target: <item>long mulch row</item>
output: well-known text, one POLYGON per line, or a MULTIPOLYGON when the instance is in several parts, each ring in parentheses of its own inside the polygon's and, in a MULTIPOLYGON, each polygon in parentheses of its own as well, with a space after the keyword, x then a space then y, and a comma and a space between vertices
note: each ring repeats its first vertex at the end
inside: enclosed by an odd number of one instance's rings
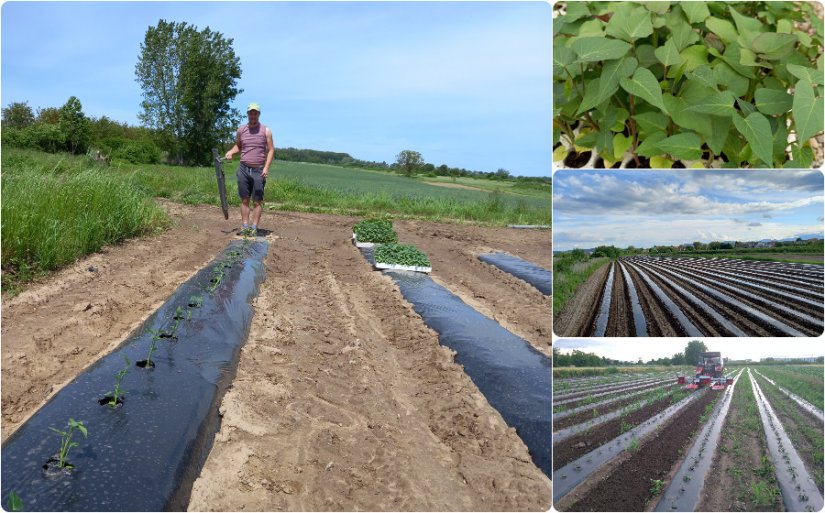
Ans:
MULTIPOLYGON (((554 432, 586 421, 595 416, 592 408, 571 416, 562 418, 557 420, 554 417, 554 432)), ((613 402, 600 408, 599 414, 607 413, 618 409, 640 400, 641 396, 633 396, 613 402)), ((650 388, 662 387, 658 384, 650 388)))
POLYGON ((718 391, 710 391, 702 397, 688 405, 677 417, 673 419, 663 428, 642 444, 640 448, 613 470, 610 475, 590 488, 584 496, 569 506, 564 506, 562 511, 644 511, 647 503, 652 497, 651 490, 652 479, 664 480, 676 462, 682 458, 681 454, 691 441, 700 424, 700 419, 706 407, 721 395, 718 391))
POLYGON ((638 425, 665 409, 672 404, 672 397, 666 397, 632 412, 626 416, 621 416, 583 433, 565 440, 553 448, 554 470, 557 470, 565 465, 620 435, 623 423, 629 429, 638 425))
MULTIPOLYGON (((649 336, 692 336, 690 332, 676 320, 675 313, 670 311, 652 289, 649 282, 658 286, 703 336, 735 336, 703 309, 677 292, 671 282, 697 298, 749 336, 788 336, 792 332, 784 331, 770 322, 739 310, 714 297, 693 282, 697 283, 735 299, 772 319, 808 336, 815 336, 822 332, 822 307, 817 308, 809 303, 818 289, 813 285, 800 285, 798 296, 805 298, 807 302, 783 295, 795 292, 777 287, 777 292, 739 283, 730 276, 709 277, 720 267, 720 262, 707 259, 693 259, 687 263, 682 263, 682 259, 658 259, 646 257, 620 258, 636 289, 645 319, 649 336), (773 305, 789 308, 813 319, 806 320, 773 305), (696 269, 703 261, 709 264, 699 274, 696 269)), ((612 293, 606 336, 636 336, 627 284, 618 262, 610 264, 615 269, 613 285, 610 291, 604 291, 607 272, 594 273, 580 288, 562 312, 557 312, 554 320, 556 333, 560 336, 592 336, 595 332, 594 321, 599 312, 604 293, 612 293)), ((748 270, 759 275, 766 283, 759 283, 763 287, 771 287, 770 283, 785 283, 775 272, 785 268, 778 265, 775 269, 754 263, 748 270)), ((747 264, 731 261, 731 270, 738 270, 747 264)))

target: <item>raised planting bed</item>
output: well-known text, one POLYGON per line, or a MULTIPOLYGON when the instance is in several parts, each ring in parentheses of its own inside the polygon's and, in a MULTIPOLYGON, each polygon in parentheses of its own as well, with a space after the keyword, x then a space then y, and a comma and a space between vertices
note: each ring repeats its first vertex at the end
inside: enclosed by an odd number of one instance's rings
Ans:
POLYGON ((557 470, 553 490, 555 505, 575 488, 587 480, 595 471, 620 454, 624 453, 629 448, 638 448, 639 441, 659 427, 665 424, 673 417, 686 409, 694 402, 701 402, 697 400, 706 397, 707 390, 699 390, 689 395, 680 401, 657 413, 632 429, 593 449, 557 470))
POLYGON ((403 270, 427 273, 432 271, 431 263, 426 255, 414 246, 405 244, 387 243, 376 247, 374 252, 375 266, 378 269, 403 270))
POLYGON ((535 465, 552 479, 552 450, 550 442, 552 434, 552 392, 550 359, 535 349, 527 342, 508 331, 496 322, 480 314, 446 289, 435 283, 429 276, 410 272, 385 271, 398 285, 402 294, 429 327, 439 334, 439 342, 457 352, 456 360, 493 407, 500 413, 507 424, 514 428, 527 447, 535 465))
POLYGON ((398 238, 396 233, 392 227, 392 221, 381 219, 366 219, 356 224, 353 228, 352 240, 358 248, 371 248, 378 244, 398 242, 398 238))
POLYGON ((269 246, 265 241, 234 241, 211 263, 179 287, 164 304, 111 353, 102 358, 68 384, 26 422, 2 445, 2 496, 4 500, 14 491, 27 511, 153 511, 186 509, 192 484, 208 451, 219 423, 217 406, 233 378, 241 345, 245 342, 253 314, 250 303, 264 277, 263 259, 269 246), (82 422, 89 435, 85 438, 76 433, 71 441, 79 444, 67 454, 71 469, 47 470, 49 459, 58 452, 61 441, 50 427, 65 430, 69 418, 82 422), (122 402, 112 407, 105 398, 116 387, 122 394, 122 402))
POLYGON ((505 253, 497 252, 477 256, 481 261, 495 266, 503 271, 513 275, 533 286, 543 294, 547 296, 552 296, 552 272, 522 259, 505 253))
POLYGON ((560 436, 554 435, 554 469, 559 469, 595 449, 604 445, 629 430, 639 425, 670 406, 674 401, 671 393, 664 393, 662 397, 649 402, 629 411, 619 410, 603 422, 598 422, 582 433, 575 433, 569 436, 560 436))
POLYGON ((714 452, 717 447, 738 379, 743 371, 741 369, 734 379, 734 383, 726 389, 710 415, 710 419, 702 428, 701 432, 688 451, 678 470, 657 504, 655 511, 696 511, 706 479, 710 471, 714 452))
POLYGON ((561 511, 645 511, 646 505, 651 496, 660 493, 653 490, 657 482, 661 485, 674 464, 680 459, 683 452, 687 447, 698 427, 704 423, 704 415, 720 395, 718 391, 704 390, 698 392, 704 395, 691 394, 696 398, 659 429, 652 432, 649 437, 639 440, 635 447, 629 447, 628 457, 612 468, 609 475, 597 483, 588 483, 585 490, 575 491, 562 504, 556 503, 556 507, 561 511))

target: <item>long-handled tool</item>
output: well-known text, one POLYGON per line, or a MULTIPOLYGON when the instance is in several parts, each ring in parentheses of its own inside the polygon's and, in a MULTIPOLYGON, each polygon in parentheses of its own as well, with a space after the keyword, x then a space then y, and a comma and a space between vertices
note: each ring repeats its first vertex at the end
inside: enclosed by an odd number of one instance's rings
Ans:
POLYGON ((226 193, 225 178, 222 163, 222 158, 215 147, 212 151, 215 164, 216 176, 222 209, 225 219, 229 219, 228 210, 228 206, 226 193))

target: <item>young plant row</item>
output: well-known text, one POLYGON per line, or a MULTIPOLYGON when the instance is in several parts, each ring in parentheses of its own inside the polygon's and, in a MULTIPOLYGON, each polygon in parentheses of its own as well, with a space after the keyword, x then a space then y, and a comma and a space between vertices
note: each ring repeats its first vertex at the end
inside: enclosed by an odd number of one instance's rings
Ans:
POLYGON ((398 237, 392 226, 392 221, 384 219, 366 219, 356 224, 353 229, 356 242, 370 243, 375 244, 375 265, 384 264, 428 268, 432 266, 427 255, 413 245, 397 243, 398 237))
MULTIPOLYGON (((152 355, 157 348, 157 342, 162 339, 178 340, 178 332, 183 322, 190 322, 192 315, 192 310, 203 307, 204 295, 191 295, 187 303, 187 308, 185 312, 181 306, 177 306, 170 325, 166 328, 148 330, 151 335, 147 358, 136 362, 135 366, 149 370, 155 366, 152 355)), ((78 442, 73 440, 75 433, 79 432, 84 438, 88 438, 88 429, 84 422, 70 418, 65 428, 61 429, 50 427, 51 430, 60 436, 60 446, 58 452, 46 462, 43 468, 47 472, 70 472, 74 467, 68 460, 69 451, 78 446, 78 442)), ((212 270, 209 285, 201 285, 205 292, 213 294, 223 281, 226 269, 230 268, 242 259, 252 241, 246 237, 241 248, 228 252, 225 258, 218 262, 212 270)), ((114 409, 123 405, 126 392, 122 386, 122 382, 128 373, 132 363, 128 357, 124 356, 125 366, 114 374, 115 380, 114 389, 110 391, 99 401, 100 405, 114 409)), ((10 510, 15 510, 18 506, 22 507, 22 499, 15 493, 10 495, 8 505, 10 510)))
POLYGON ((555 4, 560 13, 554 20, 553 60, 554 90, 554 161, 565 161, 566 167, 595 167, 600 158, 605 167, 636 167, 669 168, 678 162, 683 167, 783 167, 810 168, 815 158, 809 140, 823 131, 823 21, 813 12, 812 3, 760 2, 569 2, 555 4), (804 23, 814 30, 803 30, 804 23))

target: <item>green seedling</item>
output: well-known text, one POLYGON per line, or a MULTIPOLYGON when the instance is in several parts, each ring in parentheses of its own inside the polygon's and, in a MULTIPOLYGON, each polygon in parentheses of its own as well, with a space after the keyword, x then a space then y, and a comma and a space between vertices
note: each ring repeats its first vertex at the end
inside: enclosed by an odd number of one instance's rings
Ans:
POLYGON ((7 510, 11 512, 17 512, 23 510, 23 504, 21 499, 14 490, 11 490, 8 497, 6 505, 7 510))
POLYGON ((108 404, 111 408, 116 408, 118 401, 118 399, 125 395, 125 390, 121 389, 121 383, 126 374, 127 374, 131 364, 131 361, 124 354, 125 367, 115 374, 115 387, 114 391, 109 392, 106 394, 112 396, 108 404))
POLYGON ((652 479, 650 480, 652 484, 650 489, 650 493, 655 496, 660 494, 663 486, 663 480, 660 480, 652 479))
POLYGON ((156 342, 160 337, 162 332, 159 330, 149 330, 152 335, 150 342, 149 350, 146 361, 146 368, 151 368, 154 364, 151 358, 152 354, 156 349, 156 342))
POLYGON ((198 308, 202 307, 203 303, 203 297, 201 296, 191 296, 189 300, 188 306, 192 308, 198 308))
POLYGON ((353 228, 353 232, 359 242, 384 243, 398 242, 397 233, 393 230, 391 221, 382 219, 366 219, 356 224, 353 228))
POLYGON ((79 431, 87 439, 87 428, 84 426, 82 421, 75 421, 74 419, 70 418, 67 425, 67 430, 63 431, 50 426, 50 429, 61 436, 61 444, 58 461, 58 467, 63 468, 71 468, 66 459, 70 450, 79 445, 77 442, 73 442, 72 439, 75 430, 79 431))
MULTIPOLYGON (((414 246, 404 244, 388 243, 377 247, 374 254, 376 263, 394 264, 407 266, 430 267, 431 263, 426 255, 414 246)), ((593 398, 588 398, 591 403, 593 398)))
POLYGON ((224 275, 223 268, 220 264, 213 269, 212 274, 211 284, 208 290, 212 294, 219 285, 222 281, 224 275))
POLYGON ((633 439, 631 443, 628 445, 627 450, 631 452, 636 452, 639 448, 639 442, 637 439, 633 439))

